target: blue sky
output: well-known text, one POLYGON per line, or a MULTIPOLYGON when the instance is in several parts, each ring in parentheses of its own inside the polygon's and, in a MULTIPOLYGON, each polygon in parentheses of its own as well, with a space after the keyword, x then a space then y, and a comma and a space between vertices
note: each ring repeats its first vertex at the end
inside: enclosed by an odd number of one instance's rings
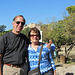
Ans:
POLYGON ((68 12, 66 11, 66 7, 68 7, 74 5, 75 5, 75 0, 0 0, 0 25, 5 25, 6 26, 6 30, 8 30, 13 28, 12 23, 13 18, 17 15, 23 15, 26 20, 26 24, 33 23, 39 23, 40 21, 44 24, 46 24, 52 22, 54 20, 55 21, 62 20, 63 20, 63 15, 66 13, 68 16, 68 12), (55 20, 53 18, 55 17, 55 20))

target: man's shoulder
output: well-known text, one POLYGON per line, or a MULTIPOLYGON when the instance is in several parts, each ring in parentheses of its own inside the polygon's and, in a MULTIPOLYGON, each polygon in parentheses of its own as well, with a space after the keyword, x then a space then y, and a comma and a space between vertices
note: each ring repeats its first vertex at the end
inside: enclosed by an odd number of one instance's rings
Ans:
POLYGON ((1 38, 9 36, 9 34, 12 32, 8 32, 4 34, 1 36, 1 38))
POLYGON ((20 36, 21 34, 22 39, 25 39, 27 43, 28 46, 30 43, 29 39, 25 34, 21 33, 20 36))
POLYGON ((52 42, 51 46, 55 46, 54 42, 53 44, 52 42))
POLYGON ((8 32, 6 33, 0 37, 0 42, 7 42, 5 41, 9 40, 9 36, 11 32, 8 32))
POLYGON ((20 32, 20 36, 25 39, 29 39, 28 38, 25 34, 21 33, 20 32))

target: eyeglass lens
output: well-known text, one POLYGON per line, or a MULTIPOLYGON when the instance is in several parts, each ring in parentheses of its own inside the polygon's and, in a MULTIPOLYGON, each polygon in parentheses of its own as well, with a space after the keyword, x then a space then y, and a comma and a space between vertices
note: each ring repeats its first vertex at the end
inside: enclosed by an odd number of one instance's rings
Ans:
POLYGON ((21 25, 24 25, 24 22, 17 21, 16 24, 20 24, 21 22, 21 25))
POLYGON ((37 35, 29 35, 32 37, 36 36, 37 37, 39 36, 37 35))

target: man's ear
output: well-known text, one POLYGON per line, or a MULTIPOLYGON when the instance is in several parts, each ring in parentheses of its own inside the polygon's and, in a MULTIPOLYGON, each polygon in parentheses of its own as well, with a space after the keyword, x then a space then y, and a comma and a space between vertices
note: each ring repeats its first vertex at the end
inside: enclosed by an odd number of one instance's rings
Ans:
POLYGON ((13 27, 14 26, 14 22, 12 22, 13 27))

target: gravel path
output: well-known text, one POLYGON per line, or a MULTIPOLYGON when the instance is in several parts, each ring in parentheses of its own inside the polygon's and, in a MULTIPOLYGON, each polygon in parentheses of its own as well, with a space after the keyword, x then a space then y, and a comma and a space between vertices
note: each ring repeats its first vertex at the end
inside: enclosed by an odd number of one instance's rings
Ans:
POLYGON ((67 64, 57 64, 56 67, 56 75, 75 75, 75 65, 67 64))
MULTIPOLYGON (((73 64, 68 64, 56 63, 55 61, 56 68, 56 72, 57 74, 55 75, 75 75, 75 63, 73 64)), ((70 52, 69 57, 70 58, 74 59, 75 62, 75 45, 70 52)), ((63 50, 58 53, 60 55, 65 55, 65 46, 61 46, 61 50, 63 50)), ((66 46, 67 51, 68 49, 68 48, 71 46, 66 46)))

